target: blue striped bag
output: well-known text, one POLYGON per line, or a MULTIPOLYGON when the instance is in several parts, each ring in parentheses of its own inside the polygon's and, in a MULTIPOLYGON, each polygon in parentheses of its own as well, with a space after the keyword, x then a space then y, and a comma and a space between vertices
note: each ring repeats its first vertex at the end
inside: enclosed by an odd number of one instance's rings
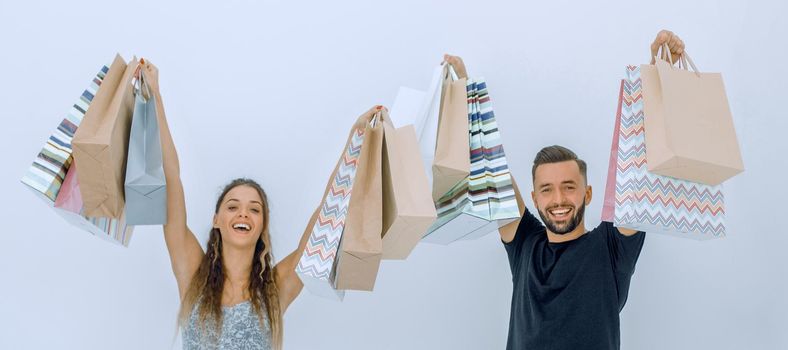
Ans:
POLYGON ((481 78, 467 81, 468 107, 470 175, 435 203, 439 217, 422 240, 426 242, 445 244, 462 239, 474 239, 495 231, 499 226, 519 218, 519 210, 512 184, 512 180, 485 80, 481 78))

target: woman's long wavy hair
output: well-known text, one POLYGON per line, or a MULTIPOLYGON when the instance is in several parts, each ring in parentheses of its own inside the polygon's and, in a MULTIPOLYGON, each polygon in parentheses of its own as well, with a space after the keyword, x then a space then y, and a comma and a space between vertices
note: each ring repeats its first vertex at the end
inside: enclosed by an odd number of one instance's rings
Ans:
MULTIPOLYGON (((219 212, 221 205, 229 191, 239 186, 247 186, 255 189, 259 194, 262 200, 263 229, 259 239, 257 240, 249 279, 248 291, 251 298, 251 304, 259 319, 261 329, 264 329, 263 306, 270 325, 274 349, 281 349, 283 334, 282 316, 278 293, 278 288, 273 270, 272 257, 269 229, 269 208, 266 194, 259 184, 253 180, 241 178, 234 180, 224 188, 216 204, 215 213, 219 212)), ((208 242, 206 253, 198 269, 192 279, 182 302, 179 314, 179 322, 182 326, 188 324, 191 313, 196 305, 198 309, 198 321, 202 331, 207 327, 214 327, 216 334, 220 334, 222 322, 221 298, 226 277, 223 263, 221 234, 219 229, 212 228, 208 242)))

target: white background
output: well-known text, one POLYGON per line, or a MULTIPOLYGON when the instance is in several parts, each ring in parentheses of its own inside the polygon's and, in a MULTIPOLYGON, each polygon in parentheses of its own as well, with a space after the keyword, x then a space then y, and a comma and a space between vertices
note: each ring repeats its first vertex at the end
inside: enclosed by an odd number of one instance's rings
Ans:
MULTIPOLYGON (((619 83, 626 65, 645 63, 652 38, 663 27, 680 33, 700 70, 723 72, 747 170, 725 184, 729 237, 719 241, 699 242, 648 234, 621 318, 622 349, 788 349, 788 264, 785 257, 786 173, 786 46, 788 5, 782 1, 668 1, 634 2, 594 1, 392 1, 388 2, 216 1, 208 5, 189 0, 177 3, 86 1, 2 1, 0 7, 0 46, 3 170, 0 174, 3 231, 0 235, 0 349, 180 349, 180 340, 174 336, 178 296, 160 227, 137 227, 129 249, 118 248, 69 226, 18 182, 46 139, 101 65, 110 62, 114 53, 143 55, 159 66, 167 115, 180 156, 191 229, 205 242, 215 201, 221 187, 235 177, 248 176, 260 181, 269 193, 275 257, 281 258, 294 249, 341 150, 349 127, 358 115, 376 103, 390 105, 400 85, 425 89, 444 51, 464 56, 472 76, 486 76, 513 173, 528 186, 533 155, 543 146, 561 143, 589 161, 589 179, 597 194, 587 212, 587 227, 598 225, 619 83)), ((285 344, 288 349, 499 349, 505 348, 511 293, 511 277, 503 247, 495 233, 478 240, 445 246, 420 245, 407 261, 383 261, 374 293, 350 293, 341 304, 303 293, 286 313, 285 344)))

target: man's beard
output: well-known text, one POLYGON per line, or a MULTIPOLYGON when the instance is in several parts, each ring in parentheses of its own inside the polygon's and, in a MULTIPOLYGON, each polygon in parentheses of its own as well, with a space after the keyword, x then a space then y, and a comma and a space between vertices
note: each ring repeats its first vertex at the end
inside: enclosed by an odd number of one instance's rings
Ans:
MULTIPOLYGON (((582 221, 584 216, 585 202, 585 196, 581 205, 578 209, 572 205, 573 211, 574 209, 574 214, 568 222, 561 227, 558 226, 554 221, 550 220, 548 215, 540 209, 537 210, 542 221, 545 225, 548 230, 553 233, 562 235, 574 231, 577 227, 582 221)), ((550 209, 555 208, 556 206, 549 208, 550 209)), ((565 207, 567 205, 562 205, 565 207)))

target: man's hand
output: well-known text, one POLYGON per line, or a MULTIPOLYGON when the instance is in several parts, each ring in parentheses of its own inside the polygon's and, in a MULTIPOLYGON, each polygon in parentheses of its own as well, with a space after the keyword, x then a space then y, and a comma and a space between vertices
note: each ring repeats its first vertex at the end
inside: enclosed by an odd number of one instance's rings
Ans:
POLYGON ((444 63, 449 63, 454 69, 459 79, 467 78, 468 76, 466 68, 464 63, 461 57, 457 56, 453 56, 445 53, 444 58, 444 63))
POLYGON ((655 57, 659 49, 663 44, 667 44, 671 53, 672 63, 676 63, 684 52, 685 46, 683 42, 679 37, 679 36, 668 30, 662 30, 657 35, 657 36, 651 45, 651 64, 656 64, 655 57))

